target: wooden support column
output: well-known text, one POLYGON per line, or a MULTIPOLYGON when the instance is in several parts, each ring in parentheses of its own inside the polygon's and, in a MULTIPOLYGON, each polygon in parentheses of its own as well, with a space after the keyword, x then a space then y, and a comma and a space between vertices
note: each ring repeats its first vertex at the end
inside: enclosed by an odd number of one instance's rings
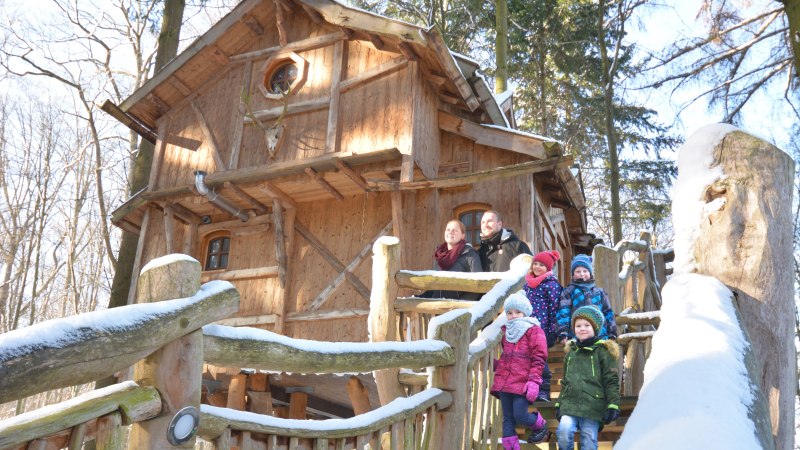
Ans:
POLYGON ((334 50, 331 80, 330 105, 328 112, 328 120, 326 138, 326 145, 325 152, 330 153, 338 152, 338 132, 340 96, 340 84, 343 76, 345 57, 345 41, 339 40, 334 45, 334 50))
MULTIPOLYGON (((274 333, 284 334, 285 330, 285 325, 288 314, 288 304, 290 300, 292 270, 291 257, 294 246, 294 241, 296 213, 296 209, 293 207, 286 206, 284 224, 284 242, 286 258, 285 267, 285 272, 286 284, 283 288, 283 293, 281 297, 281 303, 278 307, 275 324, 273 328, 274 333)), ((280 206, 284 206, 284 202, 279 202, 280 206)))
POLYGON ((194 100, 190 104, 196 118, 205 138, 204 141, 207 146, 216 165, 218 171, 224 171, 227 167, 223 161, 220 154, 220 148, 214 135, 204 115, 194 100))
POLYGON ((433 339, 444 341, 454 349, 455 363, 450 366, 437 366, 430 369, 430 386, 450 392, 452 396, 452 403, 448 408, 436 411, 437 416, 436 420, 438 431, 433 437, 431 448, 443 450, 460 450, 465 447, 463 442, 465 422, 466 406, 468 400, 467 379, 467 368, 469 357, 469 348, 471 315, 467 310, 462 310, 459 315, 431 330, 433 339))
POLYGON ((287 259, 285 242, 283 218, 283 209, 280 200, 274 198, 273 203, 273 221, 275 229, 275 249, 279 270, 279 279, 281 288, 285 290, 286 284, 286 271, 287 259))
MULTIPOLYGON (((708 212, 698 223, 698 235, 691 255, 680 254, 676 245, 676 272, 685 266, 687 256, 695 258, 696 272, 718 278, 736 294, 739 316, 749 338, 756 369, 750 376, 768 402, 771 429, 776 449, 791 450, 794 437, 794 404, 797 384, 795 338, 794 272, 792 268, 792 208, 794 163, 789 155, 767 142, 731 127, 723 136, 718 129, 709 130, 721 134, 716 148, 706 150, 713 160, 708 166, 720 171, 722 176, 705 187, 705 205, 725 205, 708 212)), ((765 432, 759 428, 760 417, 754 417, 758 436, 765 432)), ((707 142, 706 134, 699 141, 707 142)))
POLYGON ((368 389, 363 385, 359 378, 355 376, 351 376, 347 384, 347 390, 355 415, 358 415, 366 413, 372 410, 369 399, 368 389))
POLYGON ((249 387, 248 391, 249 405, 249 411, 260 414, 272 415, 274 410, 269 382, 269 376, 264 373, 256 373, 249 376, 249 387))
POLYGON ((168 204, 164 206, 164 211, 163 215, 165 231, 166 249, 166 254, 170 254, 174 253, 174 215, 173 208, 168 204))
POLYGON ((604 289, 608 295, 611 306, 614 311, 618 313, 624 309, 622 294, 619 281, 620 265, 620 255, 612 248, 600 245, 593 248, 592 256, 594 272, 593 274, 595 278, 597 287, 604 289))
POLYGON ((279 0, 274 0, 274 8, 276 16, 276 25, 278 32, 279 38, 279 42, 281 46, 287 46, 288 40, 285 25, 284 13, 283 8, 279 0))
POLYGON ((239 373, 231 376, 230 383, 228 387, 228 393, 226 407, 237 410, 242 411, 246 410, 246 395, 247 375, 243 373, 239 373))
POLYGON ((122 418, 120 412, 114 412, 105 416, 98 418, 96 435, 95 440, 95 450, 117 450, 125 448, 126 437, 125 429, 122 425, 122 418))
POLYGON ((158 139, 157 144, 155 147, 147 190, 152 191, 157 190, 158 186, 158 180, 163 162, 166 144, 167 130, 169 122, 168 118, 164 117, 158 125, 158 139))
MULTIPOLYGON (((191 439, 181 446, 173 446, 166 440, 169 423, 175 413, 182 408, 188 406, 200 407, 203 360, 203 331, 199 329, 166 345, 137 363, 134 369, 134 381, 143 386, 152 386, 158 389, 162 399, 162 408, 161 415, 153 419, 132 424, 128 448, 149 448, 153 449, 184 448, 194 448, 195 438, 191 439)), ((150 303, 193 296, 198 292, 200 285, 200 264, 194 259, 178 259, 167 264, 153 266, 141 274, 138 282, 137 303, 150 303)))
POLYGON ((151 207, 147 207, 143 214, 142 223, 139 235, 132 274, 130 287, 127 304, 131 304, 135 303, 138 280, 140 271, 145 240, 147 237, 147 231, 150 218, 151 207))
MULTIPOLYGON (((399 269, 400 259, 400 241, 395 237, 385 236, 378 239, 373 246, 373 253, 372 288, 370 300, 370 312, 368 320, 370 342, 376 342, 397 341, 396 331, 397 329, 394 302, 397 296, 398 287, 395 280, 395 275, 399 269)), ((380 370, 373 372, 376 382, 381 405, 385 405, 396 398, 405 396, 405 392, 398 380, 399 368, 380 370)))

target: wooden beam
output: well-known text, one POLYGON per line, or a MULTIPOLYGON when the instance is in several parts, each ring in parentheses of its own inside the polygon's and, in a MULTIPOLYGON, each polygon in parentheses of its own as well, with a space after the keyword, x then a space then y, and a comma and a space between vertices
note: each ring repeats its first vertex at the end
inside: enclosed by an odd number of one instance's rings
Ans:
POLYGON ((536 161, 531 161, 514 165, 495 168, 468 174, 463 174, 418 181, 402 182, 387 180, 366 180, 373 191, 388 191, 429 189, 446 188, 471 184, 482 181, 510 178, 526 174, 552 170, 573 164, 572 157, 558 157, 546 160, 536 161))
POLYGON ((293 259, 292 257, 293 253, 295 238, 295 225, 297 209, 294 207, 287 207, 283 201, 279 201, 280 206, 286 207, 286 212, 284 224, 284 229, 286 234, 285 243, 285 251, 288 256, 285 267, 287 282, 283 290, 281 297, 281 303, 277 309, 279 313, 273 331, 279 334, 283 334, 287 316, 288 306, 290 300, 293 259))
POLYGON ((331 310, 319 311, 297 312, 287 314, 286 322, 294 322, 328 320, 354 319, 367 317, 369 314, 369 309, 349 309, 345 310, 331 310))
POLYGON ((320 24, 320 23, 324 22, 324 20, 322 16, 315 10, 311 7, 305 4, 302 4, 302 8, 306 13, 311 20, 316 24, 320 24))
POLYGON ((245 14, 241 17, 240 22, 246 25, 252 34, 256 36, 262 36, 264 33, 264 28, 261 24, 256 17, 251 14, 245 14))
POLYGON ((374 68, 360 73, 356 76, 342 81, 340 85, 341 92, 346 92, 356 87, 360 86, 373 80, 390 74, 406 66, 408 62, 408 58, 401 56, 397 57, 385 62, 374 68))
POLYGON ((275 323, 277 319, 277 315, 273 314, 267 314, 258 316, 238 317, 225 319, 214 322, 214 324, 236 327, 260 325, 271 325, 275 323))
POLYGON ((283 213, 283 209, 279 199, 273 199, 273 221, 275 228, 275 252, 278 263, 280 287, 286 290, 286 271, 287 259, 284 234, 283 213))
POLYGON ((250 218, 247 222, 243 222, 237 219, 206 224, 199 225, 199 232, 203 235, 216 231, 223 230, 229 230, 233 232, 233 230, 249 227, 262 224, 269 224, 272 220, 272 214, 265 214, 250 218))
POLYGON ((281 106, 264 110, 255 111, 251 114, 244 117, 244 125, 250 125, 254 124, 256 120, 261 121, 268 121, 283 116, 284 118, 293 115, 308 113, 329 108, 330 104, 330 100, 327 96, 306 101, 289 104, 287 107, 281 106))
POLYGON ((210 55, 209 56, 211 60, 222 66, 227 65, 230 61, 230 57, 220 48, 216 44, 212 44, 208 47, 210 55))
POLYGON ((408 60, 413 61, 417 61, 418 59, 417 55, 409 44, 403 42, 398 45, 400 51, 408 60))
POLYGON ((278 266, 265 266, 261 267, 244 269, 229 270, 218 272, 207 272, 201 275, 201 281, 205 283, 209 281, 215 280, 236 281, 241 280, 270 278, 277 277, 279 273, 279 269, 278 266))
POLYGON ((318 172, 312 168, 309 167, 305 169, 306 174, 312 179, 316 181, 321 187, 329 193, 336 199, 341 202, 344 200, 344 197, 331 185, 324 178, 322 173, 318 172))
POLYGON ((249 96, 251 92, 253 65, 252 61, 247 61, 243 69, 244 71, 241 94, 238 98, 234 99, 235 107, 231 118, 232 122, 231 126, 233 130, 233 134, 231 140, 231 152, 228 168, 234 170, 238 168, 241 149, 244 124, 244 112, 246 109, 245 100, 245 96, 249 96))
POLYGON ((167 81, 177 90, 184 96, 188 96, 193 92, 190 88, 175 75, 168 78, 167 81))
POLYGON ((166 254, 170 254, 174 253, 174 215, 172 207, 168 204, 164 207, 163 216, 165 230, 166 250, 166 254))
POLYGON ((283 203, 289 207, 296 209, 297 205, 295 201, 289 195, 285 193, 272 183, 266 181, 259 185, 259 188, 273 199, 278 198, 283 203))
MULTIPOLYGON (((333 154, 326 154, 315 157, 273 163, 243 168, 237 170, 211 173, 206 177, 206 184, 211 188, 221 185, 228 181, 238 184, 255 183, 260 183, 266 180, 303 173, 306 167, 312 167, 318 170, 332 170, 336 168, 335 159, 341 159, 352 165, 359 165, 386 161, 399 157, 400 152, 395 148, 380 150, 376 150, 364 153, 340 152, 333 154)), ((141 193, 142 201, 152 201, 186 195, 193 195, 194 183, 163 189, 158 191, 141 193)))
POLYGON ((370 41, 377 50, 384 50, 385 46, 385 44, 382 39, 378 36, 372 33, 368 34, 369 38, 370 41))
POLYGON ((187 224, 193 224, 198 225, 202 223, 202 218, 187 208, 182 205, 178 203, 164 202, 162 208, 170 207, 172 210, 175 218, 187 224))
POLYGON ((284 45, 275 46, 253 51, 235 55, 229 59, 234 62, 265 58, 277 53, 292 52, 302 52, 312 50, 330 45, 347 37, 340 30, 323 36, 318 36, 288 43, 284 45))
POLYGON ((158 186, 158 182, 166 150, 168 127, 170 122, 169 117, 165 117, 158 126, 158 141, 155 146, 147 189, 149 191, 156 190, 158 186))
POLYGON ((238 374, 232 375, 229 383, 227 401, 226 407, 232 409, 242 411, 246 409, 246 387, 247 375, 239 372, 238 374))
POLYGON ((427 40, 423 30, 417 26, 398 21, 391 21, 362 10, 348 7, 341 3, 317 0, 307 0, 303 2, 318 12, 326 22, 335 25, 348 27, 383 36, 388 36, 406 42, 411 42, 422 45, 427 45, 427 40))
POLYGON ((369 394, 367 389, 361 382, 359 378, 355 376, 351 376, 348 381, 347 386, 348 397, 350 398, 355 415, 358 415, 366 413, 372 410, 369 400, 369 394))
POLYGON ((233 183, 231 182, 225 182, 224 185, 225 188, 231 190, 237 197, 251 206, 260 214, 265 214, 268 212, 268 208, 263 204, 233 183))
POLYGON ((344 174, 363 190, 372 194, 369 188, 365 179, 358 173, 354 170, 345 162, 340 160, 336 160, 335 162, 340 172, 344 174))
POLYGON ((431 46, 437 55, 437 59, 440 63, 450 81, 454 83, 457 89, 469 110, 473 111, 479 107, 480 103, 473 93, 472 89, 456 64, 440 33, 434 27, 429 30, 421 30, 420 33, 424 35, 431 44, 431 46))
POLYGON ((214 160, 218 171, 225 171, 227 168, 222 159, 219 151, 219 147, 211 129, 205 117, 196 102, 192 101, 190 104, 192 109, 204 135, 206 144, 207 144, 214 160))
POLYGON ((440 129, 465 137, 479 144, 507 150, 541 159, 547 159, 549 156, 544 147, 545 140, 520 132, 497 127, 484 126, 453 115, 443 111, 439 111, 438 117, 440 129))
POLYGON ((284 47, 287 45, 288 41, 287 35, 284 22, 284 11, 279 0, 274 0, 275 9, 276 25, 278 31, 280 47, 284 47))
POLYGON ((149 93, 145 98, 145 100, 151 103, 153 107, 159 111, 159 116, 164 114, 170 109, 170 105, 169 105, 157 95, 154 93, 149 93))
POLYGON ((131 282, 129 290, 127 304, 130 305, 135 303, 135 299, 139 274, 141 268, 144 249, 144 242, 146 237, 149 238, 147 235, 147 231, 149 224, 150 213, 153 208, 148 206, 144 211, 138 239, 136 252, 133 269, 132 268, 131 282))
POLYGON ((122 110, 110 100, 106 100, 101 106, 101 109, 121 123, 151 143, 155 144, 157 140, 156 132, 142 121, 132 114, 129 113, 122 110))
POLYGON ((344 41, 339 40, 334 46, 333 63, 331 76, 330 103, 328 111, 328 119, 326 137, 326 144, 325 151, 329 153, 333 153, 338 151, 338 130, 340 98, 340 85, 345 68, 344 64, 346 60, 344 53, 345 53, 344 41))

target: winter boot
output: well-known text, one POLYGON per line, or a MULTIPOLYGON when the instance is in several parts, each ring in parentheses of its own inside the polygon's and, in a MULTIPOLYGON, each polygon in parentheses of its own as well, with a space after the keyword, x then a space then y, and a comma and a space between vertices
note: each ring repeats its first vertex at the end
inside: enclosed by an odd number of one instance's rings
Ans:
POLYGON ((503 446, 504 450, 520 450, 520 445, 518 436, 511 436, 507 437, 503 437, 501 442, 503 446))
POLYGON ((541 414, 537 412, 537 418, 532 428, 532 431, 527 440, 528 443, 540 443, 549 440, 549 432, 546 425, 546 421, 541 414))

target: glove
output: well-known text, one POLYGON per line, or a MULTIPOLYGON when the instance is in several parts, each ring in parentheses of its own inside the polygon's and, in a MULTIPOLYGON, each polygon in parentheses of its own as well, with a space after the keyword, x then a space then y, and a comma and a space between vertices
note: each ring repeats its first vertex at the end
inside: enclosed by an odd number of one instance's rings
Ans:
POLYGON ((526 398, 530 403, 536 402, 539 392, 539 385, 532 381, 528 381, 525 386, 527 391, 525 392, 526 398))
POLYGON ((611 422, 615 420, 619 417, 620 413, 618 409, 609 407, 610 408, 607 408, 603 415, 603 420, 605 424, 609 424, 611 422))
POLYGON ((560 412, 560 407, 558 406, 556 406, 555 411, 555 416, 556 420, 560 421, 560 419, 562 415, 560 412))

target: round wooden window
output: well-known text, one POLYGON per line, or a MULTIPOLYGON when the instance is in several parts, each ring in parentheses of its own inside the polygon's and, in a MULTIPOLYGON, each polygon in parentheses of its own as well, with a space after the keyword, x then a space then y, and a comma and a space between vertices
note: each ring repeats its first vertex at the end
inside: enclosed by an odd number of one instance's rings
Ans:
POLYGON ((297 79, 299 75, 299 70, 296 64, 292 61, 288 61, 280 65, 270 75, 268 88, 270 93, 279 95, 288 93, 290 90, 292 85, 297 79))

